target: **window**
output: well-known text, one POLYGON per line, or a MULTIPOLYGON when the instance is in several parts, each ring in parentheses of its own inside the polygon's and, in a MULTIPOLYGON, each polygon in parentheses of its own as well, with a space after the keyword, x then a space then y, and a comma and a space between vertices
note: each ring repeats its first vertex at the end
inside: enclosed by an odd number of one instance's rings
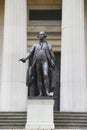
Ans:
POLYGON ((61 5, 30 5, 29 7, 28 5, 27 15, 28 25, 44 25, 53 24, 51 25, 56 24, 54 25, 58 24, 56 25, 60 24, 61 20, 62 10, 61 5))
POLYGON ((46 21, 53 20, 61 20, 61 10, 60 9, 54 10, 34 10, 30 9, 29 12, 29 20, 33 20, 31 21, 36 20, 48 20, 46 21))

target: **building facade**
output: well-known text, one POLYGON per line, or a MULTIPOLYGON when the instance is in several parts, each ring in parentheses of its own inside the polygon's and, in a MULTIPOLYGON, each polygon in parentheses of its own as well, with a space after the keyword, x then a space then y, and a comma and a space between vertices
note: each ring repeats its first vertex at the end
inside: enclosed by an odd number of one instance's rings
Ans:
POLYGON ((32 45, 32 44, 37 42, 37 33, 40 31, 44 31, 48 34, 47 41, 52 44, 54 53, 55 53, 57 64, 57 76, 58 80, 55 92, 55 110, 59 111, 70 112, 87 112, 87 55, 87 1, 85 0, 41 0, 0 0, 0 111, 27 111, 28 89, 25 84, 26 80, 26 71, 28 64, 23 64, 17 61, 25 55, 32 45), (47 12, 49 14, 47 17, 47 12))

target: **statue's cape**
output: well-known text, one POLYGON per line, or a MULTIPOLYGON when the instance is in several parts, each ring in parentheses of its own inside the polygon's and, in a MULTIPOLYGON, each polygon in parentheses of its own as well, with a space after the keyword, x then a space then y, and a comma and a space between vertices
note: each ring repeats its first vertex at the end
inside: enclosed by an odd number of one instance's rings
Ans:
POLYGON ((35 79, 34 75, 33 70, 31 65, 29 68, 28 66, 26 77, 26 84, 29 88, 34 81, 34 77, 35 79))

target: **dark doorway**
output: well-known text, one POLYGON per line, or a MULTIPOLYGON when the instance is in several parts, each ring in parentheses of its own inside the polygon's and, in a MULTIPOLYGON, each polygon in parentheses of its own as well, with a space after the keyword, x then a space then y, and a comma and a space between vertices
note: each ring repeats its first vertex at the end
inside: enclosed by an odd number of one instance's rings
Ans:
POLYGON ((55 53, 56 63, 56 74, 57 80, 54 93, 54 101, 55 99, 54 111, 59 111, 60 109, 60 60, 61 56, 60 52, 55 52, 54 55, 55 53))

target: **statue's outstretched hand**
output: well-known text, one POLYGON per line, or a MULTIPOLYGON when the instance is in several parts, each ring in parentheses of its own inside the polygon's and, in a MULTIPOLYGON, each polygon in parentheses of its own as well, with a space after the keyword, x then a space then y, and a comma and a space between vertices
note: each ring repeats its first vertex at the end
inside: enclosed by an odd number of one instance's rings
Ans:
POLYGON ((20 59, 18 60, 24 63, 26 62, 25 58, 21 58, 23 59, 20 59))

